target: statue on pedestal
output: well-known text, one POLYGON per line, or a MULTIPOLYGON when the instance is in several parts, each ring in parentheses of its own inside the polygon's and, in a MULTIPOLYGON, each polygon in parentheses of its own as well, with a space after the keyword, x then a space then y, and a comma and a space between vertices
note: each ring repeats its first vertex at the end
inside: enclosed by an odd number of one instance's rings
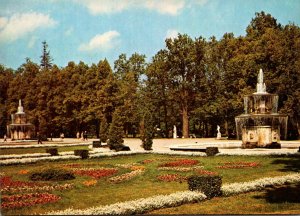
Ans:
POLYGON ((174 139, 177 138, 177 129, 175 125, 174 124, 173 131, 173 137, 174 139))
POLYGON ((221 139, 221 136, 220 127, 221 126, 217 125, 217 139, 221 139))

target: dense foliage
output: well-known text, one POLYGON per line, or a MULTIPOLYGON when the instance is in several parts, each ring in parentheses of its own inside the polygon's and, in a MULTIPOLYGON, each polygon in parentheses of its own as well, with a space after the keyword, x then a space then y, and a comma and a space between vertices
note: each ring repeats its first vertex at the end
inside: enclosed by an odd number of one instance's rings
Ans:
POLYGON ((124 53, 115 61, 113 70, 106 59, 100 60, 98 64, 87 65, 83 62, 75 63, 70 61, 67 66, 60 68, 53 64, 48 49, 47 43, 43 41, 43 52, 40 66, 29 59, 15 71, 0 64, 0 137, 6 133, 6 125, 10 123, 10 114, 16 112, 19 98, 23 100, 24 109, 28 116, 30 122, 34 124, 40 133, 49 137, 51 133, 56 137, 63 132, 66 137, 75 137, 77 132, 87 131, 90 135, 100 137, 102 142, 108 138, 112 141, 112 135, 118 132, 110 129, 110 125, 118 128, 122 128, 124 136, 139 136, 144 140, 144 144, 147 149, 151 149, 152 138, 156 136, 165 137, 171 137, 173 126, 176 125, 179 136, 189 137, 190 133, 202 137, 216 136, 217 125, 221 125, 221 131, 224 135, 228 135, 235 131, 234 117, 243 113, 243 96, 255 91, 257 73, 261 67, 265 72, 267 92, 279 94, 279 112, 289 114, 289 128, 288 136, 296 138, 300 132, 300 28, 292 23, 282 26, 271 15, 261 12, 256 14, 246 29, 246 35, 237 37, 230 33, 226 33, 219 40, 214 37, 207 39, 201 37, 193 39, 187 35, 178 34, 177 38, 166 40, 166 47, 155 54, 150 62, 146 63, 146 56, 135 53, 128 58, 124 53), (117 111, 121 122, 112 124, 113 114, 117 111))
POLYGON ((188 186, 190 191, 198 190, 204 193, 207 197, 207 198, 211 198, 213 197, 222 195, 221 186, 222 188, 222 179, 220 176, 208 175, 204 175, 196 176, 198 175, 193 175, 188 178, 188 186))
POLYGON ((59 169, 48 169, 40 172, 35 172, 30 175, 29 179, 33 181, 59 181, 75 179, 75 178, 74 174, 68 171, 59 169))

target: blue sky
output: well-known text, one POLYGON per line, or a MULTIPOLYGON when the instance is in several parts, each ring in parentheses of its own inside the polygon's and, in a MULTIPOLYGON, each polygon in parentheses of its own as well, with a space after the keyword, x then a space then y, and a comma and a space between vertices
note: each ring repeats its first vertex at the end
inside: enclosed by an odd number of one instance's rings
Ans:
POLYGON ((245 35, 245 29, 257 12, 264 11, 271 14, 280 23, 284 25, 292 22, 299 26, 300 22, 300 0, 294 0, 172 0, 0 0, 0 64, 16 69, 29 57, 33 61, 39 64, 42 51, 42 41, 46 40, 49 46, 50 52, 55 64, 61 67, 66 66, 69 61, 77 62, 82 61, 88 64, 97 63, 106 57, 113 68, 113 63, 121 53, 125 53, 128 57, 135 52, 146 55, 149 61, 159 50, 165 48, 165 37, 173 37, 180 33, 185 33, 194 38, 201 36, 208 38, 215 35, 219 40, 226 32, 233 32, 235 36, 245 35))

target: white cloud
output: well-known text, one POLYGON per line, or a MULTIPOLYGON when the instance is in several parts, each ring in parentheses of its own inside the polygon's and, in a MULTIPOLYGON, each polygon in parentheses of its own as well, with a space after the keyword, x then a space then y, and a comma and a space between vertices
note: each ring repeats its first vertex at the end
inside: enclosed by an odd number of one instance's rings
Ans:
POLYGON ((12 42, 40 28, 46 28, 54 26, 57 23, 48 15, 47 15, 40 13, 33 12, 31 13, 15 14, 9 18, 3 17, 1 18, 1 22, 0 27, 1 25, 0 34, 0 42, 8 42, 6 43, 12 42))
POLYGON ((184 8, 186 0, 75 0, 75 2, 79 3, 87 7, 91 14, 95 15, 102 14, 107 14, 120 12, 126 10, 135 8, 139 9, 142 8, 156 11, 162 14, 176 15, 179 14, 180 10, 184 8))
POLYGON ((87 7, 91 14, 95 15, 99 14, 103 14, 116 13, 122 11, 131 7, 134 5, 135 0, 75 0, 75 2, 79 3, 87 7))
POLYGON ((79 46, 79 50, 82 51, 98 51, 96 50, 106 51, 113 48, 113 47, 117 46, 119 42, 118 37, 120 36, 119 32, 115 31, 109 31, 102 34, 99 34, 94 37, 87 43, 82 44, 79 46))
POLYGON ((4 28, 6 25, 8 21, 9 20, 5 17, 0 17, 0 29, 4 28))
POLYGON ((171 29, 167 30, 167 32, 165 38, 169 38, 173 39, 177 37, 179 32, 177 30, 173 29, 171 29))
POLYGON ((148 1, 143 1, 145 5, 146 8, 157 11, 160 13, 165 14, 174 15, 178 15, 181 9, 183 9, 185 5, 185 1, 183 0, 146 0, 148 1))

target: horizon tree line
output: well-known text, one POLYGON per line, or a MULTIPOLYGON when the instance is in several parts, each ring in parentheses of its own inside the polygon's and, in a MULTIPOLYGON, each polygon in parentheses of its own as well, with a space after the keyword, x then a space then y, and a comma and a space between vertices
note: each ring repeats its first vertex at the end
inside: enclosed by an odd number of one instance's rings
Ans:
POLYGON ((261 12, 256 14, 246 29, 246 35, 235 37, 233 33, 225 33, 222 38, 218 40, 213 36, 208 39, 202 37, 192 38, 186 34, 180 34, 175 38, 166 39, 165 48, 158 51, 152 58, 150 62, 146 62, 146 55, 135 53, 130 56, 121 53, 118 59, 114 62, 113 69, 106 59, 100 61, 89 66, 81 61, 77 64, 71 61, 64 67, 59 67, 53 63, 46 40, 42 42, 43 47, 40 64, 32 62, 29 58, 16 71, 0 64, 0 136, 6 134, 6 125, 10 123, 10 114, 16 112, 18 102, 21 98, 29 120, 41 134, 48 136, 52 133, 57 136, 62 132, 68 137, 75 137, 78 131, 88 131, 90 135, 99 137, 103 140, 122 132, 118 137, 138 136, 142 138, 146 147, 151 145, 153 137, 172 137, 172 129, 175 124, 178 129, 178 135, 188 138, 192 133, 199 137, 215 137, 217 125, 221 125, 221 131, 224 136, 232 134, 235 130, 234 117, 243 113, 243 96, 254 92, 258 70, 262 67, 266 78, 265 82, 269 93, 275 93, 279 95, 278 112, 288 114, 289 118, 288 129, 288 137, 296 139, 299 135, 300 127, 300 28, 292 23, 282 26, 272 15, 261 12), (112 130, 110 124, 119 129, 112 130))

